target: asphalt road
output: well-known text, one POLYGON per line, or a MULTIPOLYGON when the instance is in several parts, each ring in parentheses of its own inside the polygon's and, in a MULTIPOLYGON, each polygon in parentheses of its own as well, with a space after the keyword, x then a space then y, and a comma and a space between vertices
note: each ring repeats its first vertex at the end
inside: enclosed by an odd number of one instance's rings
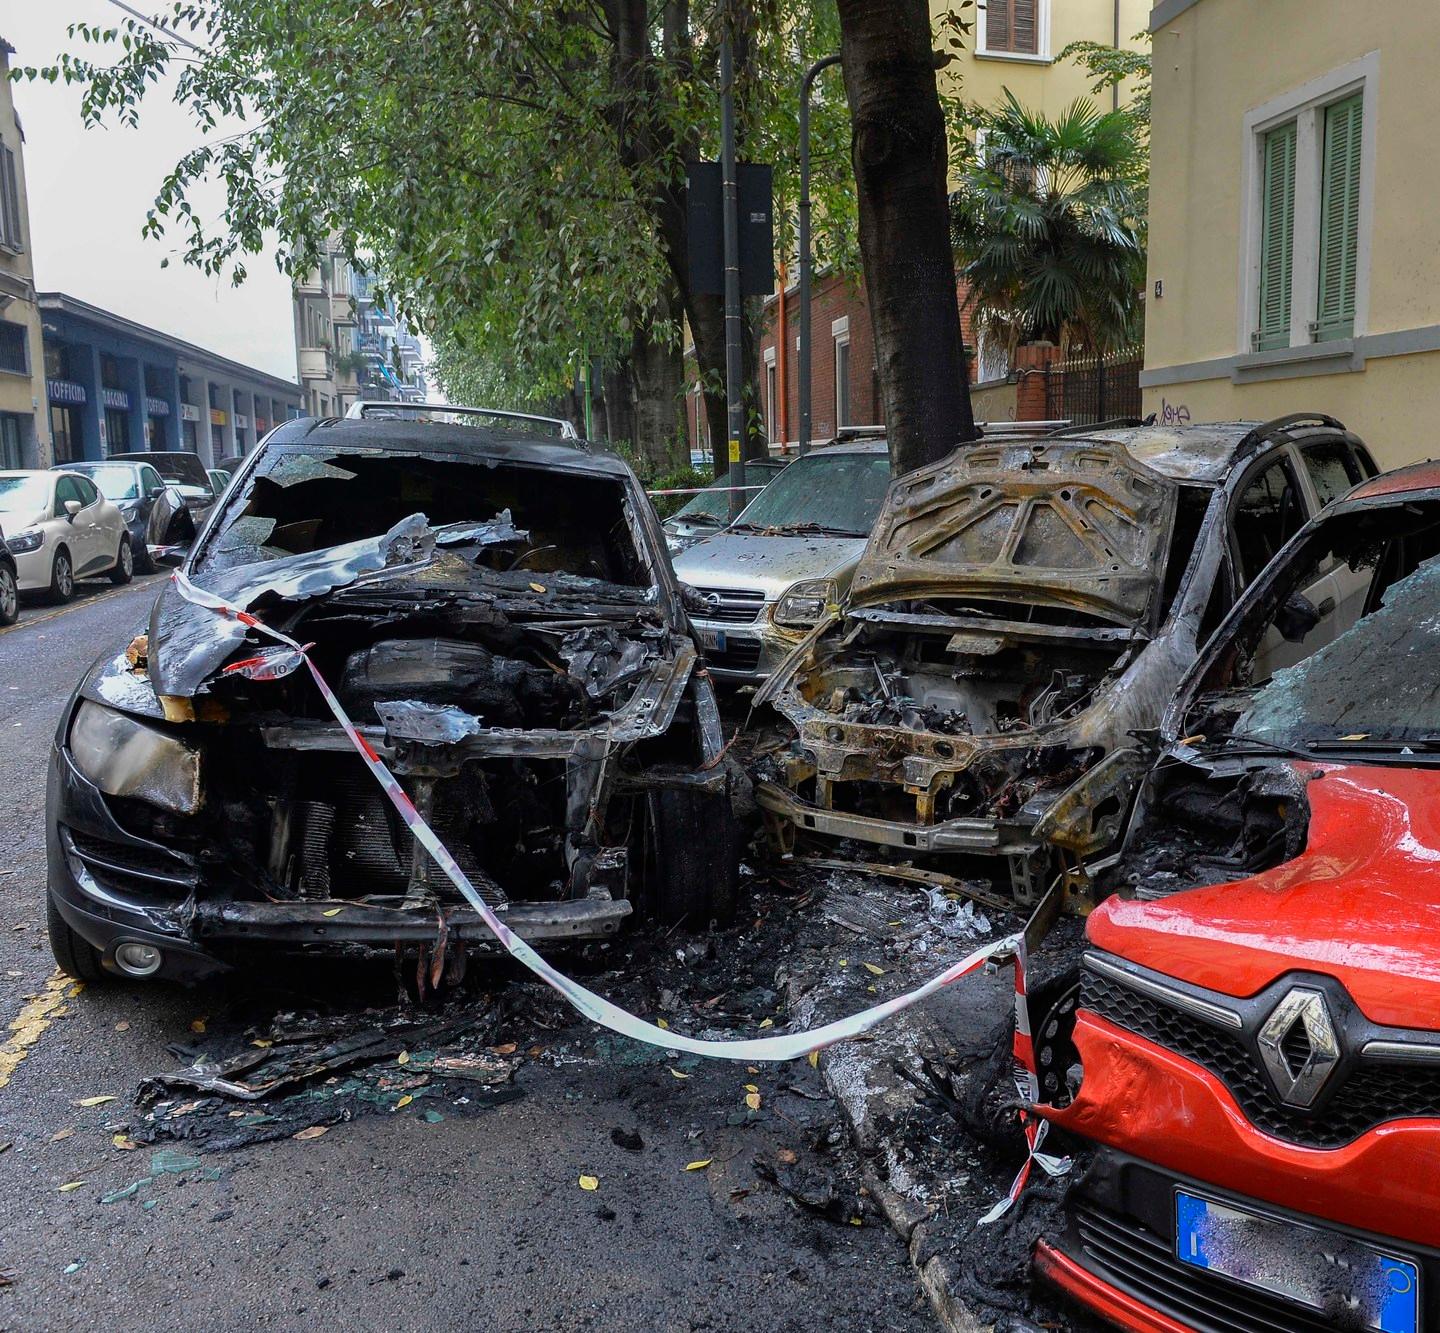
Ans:
MULTIPOLYGON (((920 1329, 932 1326, 897 1239, 882 1222, 843 1226, 802 1213, 753 1173, 755 1154, 812 1153, 830 1110, 823 1098, 790 1100, 810 1117, 782 1114, 773 1072, 716 1064, 694 1067, 682 1081, 664 1064, 623 1059, 580 1024, 552 1057, 530 1061, 516 1075, 522 1098, 475 1114, 394 1109, 332 1126, 323 1136, 199 1154, 196 1167, 158 1171, 149 1145, 126 1147, 142 1078, 178 1064, 168 1045, 197 1043, 196 1029, 264 1024, 277 1008, 336 983, 328 973, 251 975, 201 989, 108 985, 75 990, 56 974, 45 942, 43 903, 44 760, 62 703, 86 666, 141 627, 154 591, 153 577, 126 589, 97 591, 63 611, 28 607, 20 626, 0 633, 0 789, 7 793, 0 867, 0 1012, 9 1028, 0 1038, 0 1329, 131 1327, 526 1329, 920 1329), (737 1114, 748 1078, 760 1086, 765 1109, 737 1114), (629 1151, 612 1141, 612 1130, 638 1131, 644 1147, 629 1151), (579 1188, 582 1173, 597 1179, 594 1192, 579 1188)), ((395 989, 383 977, 346 980, 355 1004, 391 1002, 395 989)), ((522 1011, 512 1024, 522 1044, 538 1035, 522 1011)))

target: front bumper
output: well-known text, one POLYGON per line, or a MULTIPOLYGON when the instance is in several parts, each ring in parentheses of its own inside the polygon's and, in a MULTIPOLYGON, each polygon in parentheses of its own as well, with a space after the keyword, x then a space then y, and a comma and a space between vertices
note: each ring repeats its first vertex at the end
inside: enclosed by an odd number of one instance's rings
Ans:
MULTIPOLYGON (((116 821, 104 797, 75 767, 63 745, 52 750, 47 798, 48 895, 65 923, 99 952, 106 969, 120 975, 113 961, 116 945, 127 942, 147 943, 160 950, 164 961, 156 977, 190 982, 237 965, 259 945, 282 951, 356 953, 392 951, 398 943, 435 943, 442 929, 436 906, 362 902, 340 898, 271 902, 204 896, 201 869, 191 858, 129 833, 116 821)), ((552 902, 511 902, 496 913, 521 938, 540 943, 610 938, 632 912, 631 903, 594 889, 586 898, 552 902)), ((472 907, 447 902, 442 907, 446 938, 499 951, 501 946, 472 907)))
POLYGON ((43 591, 50 587, 52 573, 53 543, 47 534, 46 540, 36 550, 18 554, 11 552, 16 563, 18 585, 21 592, 43 591))
POLYGON ((1181 1261, 1177 1256, 1175 1191, 1182 1189, 1250 1213, 1268 1217, 1310 1240, 1310 1229, 1372 1248, 1413 1261, 1420 1273, 1420 1329, 1434 1329, 1440 1316, 1440 1251, 1353 1226, 1296 1207, 1216 1188, 1209 1178, 1182 1175, 1157 1167, 1152 1161, 1102 1147, 1095 1152, 1067 1197, 1063 1230, 1040 1241, 1034 1257, 1038 1275, 1093 1312, 1125 1328, 1144 1333, 1321 1333, 1336 1327, 1322 1312, 1181 1261))
POLYGON ((807 637, 808 631, 789 632, 780 630, 770 619, 771 606, 767 603, 761 608, 755 621, 746 624, 709 620, 692 615, 690 622, 703 651, 712 676, 735 685, 759 685, 765 681, 807 637))

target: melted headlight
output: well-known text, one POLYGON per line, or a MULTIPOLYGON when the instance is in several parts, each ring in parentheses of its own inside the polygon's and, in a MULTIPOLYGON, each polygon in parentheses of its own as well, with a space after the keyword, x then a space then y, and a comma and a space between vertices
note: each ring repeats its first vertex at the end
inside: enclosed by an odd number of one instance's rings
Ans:
POLYGON ((192 814, 201 807, 199 751, 172 736, 120 712, 86 700, 77 711, 69 736, 69 749, 78 770, 107 795, 139 799, 182 814, 192 814))

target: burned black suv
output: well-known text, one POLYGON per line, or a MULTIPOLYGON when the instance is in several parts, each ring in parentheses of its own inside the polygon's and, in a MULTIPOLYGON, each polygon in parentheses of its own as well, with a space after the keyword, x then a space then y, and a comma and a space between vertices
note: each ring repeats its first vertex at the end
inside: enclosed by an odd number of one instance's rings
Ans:
MULTIPOLYGON (((246 463, 182 568, 192 584, 302 642, 348 712, 478 889, 517 934, 536 942, 610 937, 634 911, 702 927, 731 907, 739 864, 730 783, 713 691, 698 658, 658 521, 634 474, 620 458, 585 444, 454 412, 449 420, 301 419, 280 426, 246 463)), ((282 950, 420 954, 433 976, 493 941, 483 924, 404 826, 303 669, 268 681, 225 670, 270 642, 239 620, 195 604, 172 582, 156 601, 147 632, 94 665, 67 706, 53 746, 48 793, 49 929, 56 960, 70 974, 193 977, 282 950)))

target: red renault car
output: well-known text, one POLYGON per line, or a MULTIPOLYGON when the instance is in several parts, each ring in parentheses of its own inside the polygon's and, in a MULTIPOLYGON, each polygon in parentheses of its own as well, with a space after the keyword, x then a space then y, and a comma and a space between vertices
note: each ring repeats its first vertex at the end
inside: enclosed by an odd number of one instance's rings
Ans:
POLYGON ((1122 850, 1105 872, 1114 891, 1089 918, 1070 1040, 1049 1040, 1046 1117, 1079 1146, 1061 1227, 1035 1253, 1039 1275, 1112 1324, 1149 1333, 1316 1333, 1320 1330, 1440 1331, 1440 464, 1426 463, 1364 482, 1304 528, 1232 610, 1191 670, 1163 722, 1160 759, 1143 788, 1122 850))

